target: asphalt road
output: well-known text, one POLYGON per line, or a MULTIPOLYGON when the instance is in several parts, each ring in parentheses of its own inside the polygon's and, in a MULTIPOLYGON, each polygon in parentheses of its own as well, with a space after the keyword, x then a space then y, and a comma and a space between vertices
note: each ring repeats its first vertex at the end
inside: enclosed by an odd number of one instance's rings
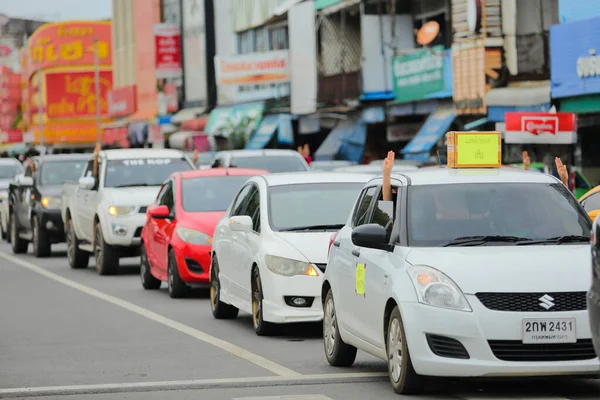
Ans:
MULTIPOLYGON (((0 398, 21 398, 103 400, 113 399, 276 400, 372 400, 403 399, 393 393, 388 383, 385 363, 360 352, 354 368, 342 369, 330 367, 324 358, 319 325, 287 326, 281 336, 265 338, 254 335, 249 314, 232 321, 216 321, 212 316, 206 291, 198 291, 189 299, 176 300, 169 298, 165 288, 158 291, 146 291, 141 287, 136 259, 127 260, 119 276, 99 277, 92 265, 86 270, 72 270, 68 267, 63 246, 54 246, 54 255, 47 259, 35 259, 31 254, 15 257, 5 242, 0 247, 0 398)), ((426 395, 414 399, 509 399, 526 398, 539 400, 564 399, 599 400, 600 382, 596 380, 564 380, 555 379, 491 382, 479 381, 432 381, 426 395)))

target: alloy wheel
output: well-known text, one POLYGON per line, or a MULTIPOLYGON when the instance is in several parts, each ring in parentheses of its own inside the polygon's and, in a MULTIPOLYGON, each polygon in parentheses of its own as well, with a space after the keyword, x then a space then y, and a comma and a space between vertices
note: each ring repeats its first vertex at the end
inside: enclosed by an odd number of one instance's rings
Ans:
POLYGON ((394 382, 399 382, 402 374, 402 336, 399 319, 394 318, 391 322, 388 337, 388 359, 390 375, 394 382))
POLYGON ((324 322, 323 320, 324 328, 324 341, 326 351, 329 356, 333 355, 334 350, 335 346, 335 339, 337 335, 337 322, 334 305, 332 299, 328 299, 325 307, 324 322))
POLYGON ((214 310, 219 301, 219 284, 217 276, 216 278, 216 273, 213 268, 211 272, 210 296, 211 306, 214 310))
POLYGON ((254 279, 254 283, 252 293, 252 310, 253 322, 255 327, 259 326, 259 322, 262 318, 262 305, 260 289, 260 279, 257 274, 254 279))
POLYGON ((74 235, 73 229, 69 226, 68 231, 65 238, 66 239, 67 251, 67 255, 69 264, 72 265, 74 264, 74 253, 73 240, 72 235, 74 235))
POLYGON ((38 220, 34 216, 33 223, 33 245, 34 253, 38 253, 37 252, 39 241, 39 224, 38 220))
POLYGON ((103 244, 103 239, 101 230, 97 228, 96 236, 95 241, 95 251, 96 265, 98 266, 103 264, 103 250, 102 252, 103 244))

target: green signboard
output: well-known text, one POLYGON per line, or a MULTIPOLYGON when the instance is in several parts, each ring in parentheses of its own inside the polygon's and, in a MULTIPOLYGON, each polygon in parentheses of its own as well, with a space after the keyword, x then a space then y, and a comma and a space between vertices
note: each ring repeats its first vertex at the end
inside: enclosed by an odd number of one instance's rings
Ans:
POLYGON ((430 49, 423 49, 393 58, 392 63, 392 67, 394 82, 394 89, 396 97, 394 103, 404 103, 421 100, 425 99, 427 95, 444 90, 444 67, 443 46, 436 46, 430 49))
POLYGON ((334 5, 343 1, 344 0, 316 0, 315 3, 315 10, 317 10, 317 11, 330 6, 334 5))

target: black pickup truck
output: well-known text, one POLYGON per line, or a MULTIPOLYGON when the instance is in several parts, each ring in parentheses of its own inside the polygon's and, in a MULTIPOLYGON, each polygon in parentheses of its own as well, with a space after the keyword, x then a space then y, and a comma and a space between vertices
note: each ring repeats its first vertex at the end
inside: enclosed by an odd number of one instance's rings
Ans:
POLYGON ((9 186, 9 198, 10 238, 12 249, 15 254, 26 253, 29 243, 32 242, 34 255, 38 257, 46 257, 50 255, 52 244, 64 242, 65 238, 63 222, 61 216, 60 202, 63 186, 66 181, 77 180, 81 175, 90 157, 90 154, 70 154, 68 155, 45 155, 32 158, 33 165, 26 165, 24 174, 18 176, 9 186))

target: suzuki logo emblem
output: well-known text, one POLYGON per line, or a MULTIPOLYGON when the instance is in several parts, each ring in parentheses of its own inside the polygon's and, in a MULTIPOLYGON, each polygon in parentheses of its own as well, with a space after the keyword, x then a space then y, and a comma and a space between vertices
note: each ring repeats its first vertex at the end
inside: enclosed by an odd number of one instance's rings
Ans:
POLYGON ((555 306, 554 301, 553 303, 554 299, 552 297, 546 294, 545 295, 539 298, 538 300, 540 301, 539 305, 543 308, 547 310, 555 306))

